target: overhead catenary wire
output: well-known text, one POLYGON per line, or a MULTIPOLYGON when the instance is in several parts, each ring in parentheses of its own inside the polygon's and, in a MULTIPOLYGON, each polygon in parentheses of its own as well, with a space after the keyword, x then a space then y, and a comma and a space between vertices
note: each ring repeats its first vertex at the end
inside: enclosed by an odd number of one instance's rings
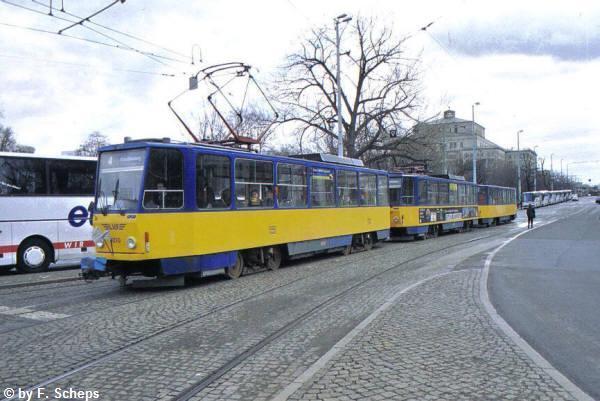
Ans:
MULTIPOLYGON (((60 35, 56 32, 33 27, 12 24, 4 22, 0 22, 0 25, 8 27, 40 33, 43 33, 63 37, 95 44, 127 51, 133 51, 140 54, 145 55, 143 51, 138 50, 134 50, 118 45, 113 44, 91 39, 79 37, 71 35, 65 34, 60 35)), ((165 65, 165 63, 161 63, 165 65)))
POLYGON ((178 74, 148 71, 138 70, 133 69, 113 68, 104 70, 90 64, 78 63, 50 59, 19 55, 4 54, 0 53, 0 57, 16 59, 27 60, 38 62, 55 64, 94 69, 98 72, 104 73, 119 72, 142 74, 150 75, 154 75, 166 77, 176 77, 178 74))
MULTIPOLYGON (((114 0, 113 2, 99 10, 84 18, 80 18, 80 21, 76 22, 71 25, 64 28, 58 31, 59 34, 61 34, 65 31, 74 27, 78 25, 82 25, 84 21, 89 21, 94 17, 105 11, 109 8, 120 2, 122 4, 126 1, 124 0, 114 0)), ((50 0, 50 10, 52 10, 52 3, 50 0)))
MULTIPOLYGON (((81 26, 110 40, 114 41, 117 45, 92 39, 80 37, 63 33, 62 35, 56 32, 38 28, 6 23, 2 23, 2 25, 34 31, 42 33, 52 34, 57 36, 70 38, 85 41, 91 43, 120 49, 133 52, 148 57, 154 61, 167 66, 164 60, 187 64, 187 61, 180 60, 135 48, 97 30, 86 25, 81 26)), ((76 21, 55 15, 49 15, 42 11, 7 0, 0 0, 0 2, 35 13, 72 23, 76 21)))
MULTIPOLYGON (((91 21, 86 21, 87 23, 117 34, 122 35, 131 39, 135 40, 157 48, 169 53, 183 57, 187 59, 190 56, 174 50, 173 50, 156 43, 147 40, 126 32, 118 30, 102 24, 89 20, 91 21)), ((71 17, 78 18, 83 18, 75 14, 65 11, 64 9, 52 8, 52 10, 61 12, 71 17)), ((37 0, 30 0, 34 3, 40 5, 45 6, 47 5, 37 0)))

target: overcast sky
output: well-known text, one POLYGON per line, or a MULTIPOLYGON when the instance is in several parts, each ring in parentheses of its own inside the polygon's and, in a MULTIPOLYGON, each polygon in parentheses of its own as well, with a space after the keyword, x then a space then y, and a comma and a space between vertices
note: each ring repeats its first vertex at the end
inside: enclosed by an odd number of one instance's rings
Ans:
MULTIPOLYGON (((560 171, 561 158, 564 173, 576 174, 581 180, 600 183, 600 163, 588 163, 600 159, 600 116, 597 97, 600 87, 600 1, 507 1, 500 3, 469 1, 356 1, 276 0, 268 1, 212 0, 180 2, 149 0, 128 0, 113 7, 92 20, 188 55, 195 43, 201 48, 205 65, 231 61, 244 61, 258 68, 257 78, 267 78, 299 44, 310 29, 332 23, 332 17, 341 13, 376 17, 383 24, 392 25, 398 36, 412 35, 409 42, 411 52, 422 54, 424 97, 426 105, 420 115, 430 116, 449 107, 456 110, 457 117, 471 119, 471 104, 478 101, 475 120, 486 127, 486 137, 506 148, 516 148, 516 132, 522 128, 521 147, 535 147, 548 169, 552 153, 554 171, 560 171), (419 29, 433 21, 426 32, 419 29)), ((89 132, 99 130, 116 143, 125 136, 186 138, 182 129, 165 104, 188 85, 184 73, 194 71, 199 67, 165 60, 165 66, 139 54, 67 38, 0 25, 0 109, 4 117, 1 123, 13 127, 20 143, 36 146, 37 153, 54 154, 77 147, 89 132), (153 75, 163 73, 176 76, 153 75)), ((42 11, 38 14, 0 2, 0 23, 57 31, 70 23, 42 15, 48 10, 31 0, 1 0, 42 11)), ((84 17, 108 4, 110 0, 64 0, 65 11, 84 17)), ((75 27, 65 33, 95 40, 110 41, 81 27, 75 27)), ((180 57, 117 35, 129 45, 169 56, 180 57)), ((53 0, 54 5, 60 7, 62 0, 53 0)))

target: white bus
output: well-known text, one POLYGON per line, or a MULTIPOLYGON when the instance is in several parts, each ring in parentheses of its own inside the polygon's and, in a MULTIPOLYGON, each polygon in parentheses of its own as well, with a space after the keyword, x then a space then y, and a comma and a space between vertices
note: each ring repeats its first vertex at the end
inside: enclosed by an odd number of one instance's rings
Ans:
POLYGON ((78 263, 82 257, 94 254, 94 244, 91 237, 92 228, 88 218, 88 207, 93 198, 97 162, 95 158, 70 156, 44 157, 31 154, 0 152, 0 267, 16 267, 19 272, 37 272, 46 271, 51 263, 78 263))

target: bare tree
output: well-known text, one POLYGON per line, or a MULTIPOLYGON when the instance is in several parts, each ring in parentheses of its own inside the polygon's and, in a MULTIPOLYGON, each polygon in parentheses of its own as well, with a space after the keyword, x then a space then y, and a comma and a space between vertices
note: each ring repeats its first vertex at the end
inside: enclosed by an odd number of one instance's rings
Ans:
MULTIPOLYGON (((0 151, 12 152, 25 153, 35 153, 35 147, 19 144, 17 143, 16 136, 13 129, 11 127, 0 124, 0 151)), ((2 115, 0 112, 0 118, 2 115)))
POLYGON ((0 124, 0 151, 12 152, 16 151, 17 143, 14 132, 11 127, 5 127, 0 124))
POLYGON ((103 134, 98 131, 93 131, 95 132, 90 133, 86 139, 79 147, 75 152, 76 155, 83 156, 91 156, 93 157, 98 155, 98 149, 109 144, 108 138, 103 134))
MULTIPOLYGON (((361 158, 368 164, 395 156, 410 156, 410 152, 400 152, 401 146, 407 142, 406 136, 415 121, 414 115, 418 106, 419 85, 418 60, 407 56, 404 49, 407 38, 397 38, 389 27, 382 27, 373 20, 358 17, 343 35, 348 39, 344 45, 351 48, 342 55, 341 108, 345 155, 354 158, 361 158)), ((335 33, 333 29, 324 28, 312 32, 299 51, 288 56, 277 85, 277 97, 283 122, 294 126, 300 146, 306 138, 313 141, 319 150, 333 152, 337 142, 336 122, 337 118, 335 33)))
MULTIPOLYGON (((256 138, 261 138, 260 146, 260 150, 267 146, 268 142, 274 131, 274 120, 272 114, 255 105, 249 105, 238 114, 235 112, 228 112, 225 118, 227 122, 238 134, 249 137, 256 138)), ((197 117, 199 128, 199 136, 202 140, 209 141, 221 141, 227 139, 230 135, 230 131, 225 123, 214 109, 208 108, 206 112, 197 117)))

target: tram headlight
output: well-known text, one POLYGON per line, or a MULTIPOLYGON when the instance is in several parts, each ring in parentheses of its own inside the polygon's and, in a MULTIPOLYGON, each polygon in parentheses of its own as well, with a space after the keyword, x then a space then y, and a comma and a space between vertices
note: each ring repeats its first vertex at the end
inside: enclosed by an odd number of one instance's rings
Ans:
POLYGON ((96 243, 96 247, 99 248, 103 248, 104 246, 104 242, 102 241, 97 241, 96 243))
POLYGON ((134 237, 128 237, 127 242, 127 247, 130 249, 134 249, 136 246, 136 241, 134 237))

